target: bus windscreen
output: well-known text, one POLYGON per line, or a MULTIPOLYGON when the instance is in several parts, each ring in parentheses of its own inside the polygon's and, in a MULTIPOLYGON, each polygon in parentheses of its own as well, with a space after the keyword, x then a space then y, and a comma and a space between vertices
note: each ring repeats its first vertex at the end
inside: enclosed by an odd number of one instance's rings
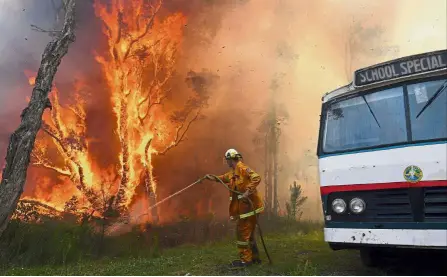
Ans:
POLYGON ((431 81, 408 85, 404 91, 404 86, 396 87, 343 99, 328 103, 325 109, 324 133, 322 139, 322 153, 328 153, 350 151, 360 149, 377 147, 383 145, 401 144, 407 142, 447 138, 447 91, 442 91, 439 95, 420 117, 416 118, 421 109, 443 84, 447 80, 431 81), (409 117, 407 118, 404 97, 405 90, 408 94, 408 105, 409 117), (409 123, 410 128, 407 128, 407 120, 409 123))

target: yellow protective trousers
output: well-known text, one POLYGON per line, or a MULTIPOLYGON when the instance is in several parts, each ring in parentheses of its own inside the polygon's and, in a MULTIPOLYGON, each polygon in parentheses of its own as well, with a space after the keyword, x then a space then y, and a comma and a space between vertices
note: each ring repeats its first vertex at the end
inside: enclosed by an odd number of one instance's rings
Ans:
POLYGON ((259 259, 259 251, 256 243, 255 236, 255 231, 257 220, 256 214, 249 217, 237 220, 237 244, 241 261, 246 262, 251 262, 254 260, 259 259))

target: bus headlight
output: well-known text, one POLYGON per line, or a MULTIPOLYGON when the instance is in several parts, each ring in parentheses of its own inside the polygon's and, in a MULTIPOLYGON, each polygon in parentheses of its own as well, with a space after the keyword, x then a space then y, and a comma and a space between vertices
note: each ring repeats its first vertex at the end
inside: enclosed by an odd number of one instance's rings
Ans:
POLYGON ((344 213, 346 210, 346 206, 347 208, 346 202, 342 199, 338 199, 340 198, 333 200, 332 205, 332 209, 335 213, 340 214, 344 213))
POLYGON ((365 210, 366 206, 366 202, 359 198, 354 198, 350 201, 349 205, 350 209, 353 213, 358 214, 362 213, 365 210))

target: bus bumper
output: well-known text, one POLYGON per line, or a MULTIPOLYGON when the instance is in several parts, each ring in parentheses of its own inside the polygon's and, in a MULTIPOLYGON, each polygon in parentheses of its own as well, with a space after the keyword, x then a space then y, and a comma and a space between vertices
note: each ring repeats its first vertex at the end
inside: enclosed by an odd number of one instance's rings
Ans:
POLYGON ((447 249, 447 230, 443 229, 365 229, 343 228, 324 228, 324 235, 325 241, 329 243, 332 249, 336 250, 340 249, 361 248, 371 246, 402 247, 403 248, 418 248, 447 249))

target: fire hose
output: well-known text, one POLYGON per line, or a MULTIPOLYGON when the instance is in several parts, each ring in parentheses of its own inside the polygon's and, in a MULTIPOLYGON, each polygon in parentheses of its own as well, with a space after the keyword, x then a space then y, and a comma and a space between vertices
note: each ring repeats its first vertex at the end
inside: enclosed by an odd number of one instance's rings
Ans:
MULTIPOLYGON (((253 212, 257 219, 256 224, 258 228, 259 235, 264 249, 264 251, 269 261, 269 264, 272 264, 272 260, 268 252, 264 239, 261 227, 259 223, 259 213, 256 213, 252 200, 247 197, 248 202, 249 202, 253 212)), ((162 203, 179 194, 191 187, 202 182, 202 181, 206 179, 205 177, 202 177, 195 182, 186 187, 167 197, 153 205, 154 206, 149 207, 149 210, 151 210, 162 203)), ((238 195, 242 195, 243 193, 233 190, 231 188, 215 175, 207 175, 214 178, 221 184, 229 191, 238 195)), ((149 213, 145 213, 138 216, 140 217, 144 215, 146 215, 149 213)))

